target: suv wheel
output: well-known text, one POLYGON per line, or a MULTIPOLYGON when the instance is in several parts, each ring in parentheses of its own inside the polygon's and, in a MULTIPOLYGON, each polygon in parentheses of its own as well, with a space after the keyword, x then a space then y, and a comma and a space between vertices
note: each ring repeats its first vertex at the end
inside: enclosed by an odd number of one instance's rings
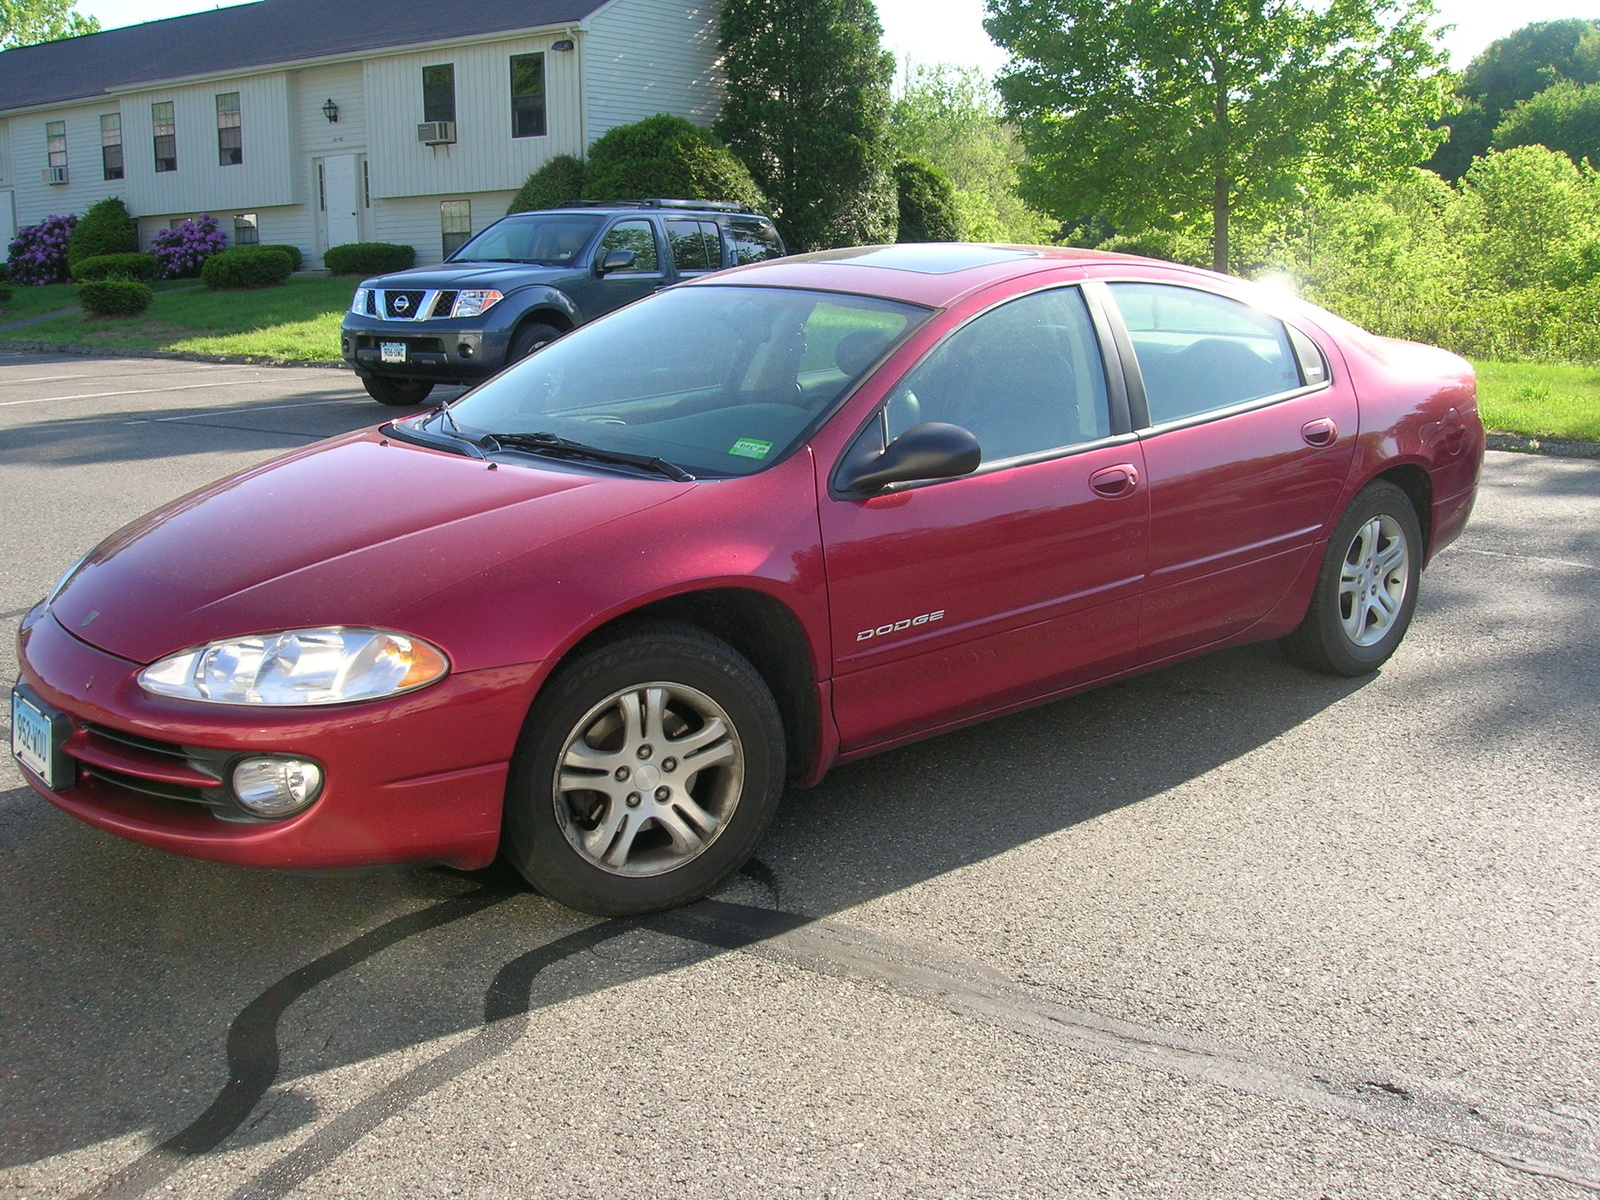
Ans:
POLYGON ((385 405, 414 407, 423 404, 434 387, 434 383, 424 380, 395 379, 369 375, 361 377, 364 387, 373 399, 385 405))
POLYGON ((511 340, 506 359, 507 365, 520 360, 560 337, 562 332, 545 323, 530 323, 520 328, 511 340))

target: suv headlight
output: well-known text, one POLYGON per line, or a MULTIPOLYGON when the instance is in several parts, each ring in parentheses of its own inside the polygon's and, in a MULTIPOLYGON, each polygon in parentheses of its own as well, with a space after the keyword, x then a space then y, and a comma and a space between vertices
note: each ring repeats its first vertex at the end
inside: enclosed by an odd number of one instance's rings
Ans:
POLYGON ((503 298, 502 292, 492 290, 463 290, 458 292, 451 313, 451 317, 468 317, 481 315, 491 308, 503 298))
POLYGON ((350 307, 350 312, 361 314, 367 314, 369 289, 357 288, 350 307))
POLYGON ((345 703, 393 696, 431 684, 447 674, 450 666, 443 653, 425 641, 390 631, 364 628, 330 627, 294 630, 217 641, 164 658, 141 671, 136 679, 144 691, 160 696, 233 705, 300 706, 345 703))

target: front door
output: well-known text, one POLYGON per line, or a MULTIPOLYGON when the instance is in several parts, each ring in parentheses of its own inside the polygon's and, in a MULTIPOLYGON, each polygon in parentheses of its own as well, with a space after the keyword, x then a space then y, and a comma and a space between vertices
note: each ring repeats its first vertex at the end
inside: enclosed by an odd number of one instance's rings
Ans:
POLYGON ((325 211, 326 247, 350 244, 361 240, 359 211, 361 200, 357 156, 353 154, 326 156, 321 162, 325 211))

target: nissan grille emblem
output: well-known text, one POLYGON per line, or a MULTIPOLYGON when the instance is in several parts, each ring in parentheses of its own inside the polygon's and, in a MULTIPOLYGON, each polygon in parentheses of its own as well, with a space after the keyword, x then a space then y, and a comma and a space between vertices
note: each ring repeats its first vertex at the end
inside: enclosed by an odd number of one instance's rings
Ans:
POLYGON ((398 312, 404 312, 408 310, 410 306, 410 301, 408 296, 402 294, 394 299, 393 306, 398 312))

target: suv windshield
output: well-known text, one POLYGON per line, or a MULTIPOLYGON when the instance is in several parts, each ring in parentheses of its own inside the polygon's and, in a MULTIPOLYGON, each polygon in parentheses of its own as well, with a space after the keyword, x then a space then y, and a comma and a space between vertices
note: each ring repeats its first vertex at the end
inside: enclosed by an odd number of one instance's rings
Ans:
POLYGON ((557 266, 570 264, 588 242, 603 219, 599 214, 530 214, 513 215, 502 219, 465 244, 446 261, 452 263, 475 262, 512 262, 557 266))
POLYGON ((450 410, 463 435, 494 445, 488 435, 498 435, 508 447, 525 435, 553 435, 607 451, 662 459, 700 477, 752 474, 780 460, 885 352, 930 314, 926 308, 868 297, 765 287, 697 286, 671 290, 574 330, 462 398, 450 410))

